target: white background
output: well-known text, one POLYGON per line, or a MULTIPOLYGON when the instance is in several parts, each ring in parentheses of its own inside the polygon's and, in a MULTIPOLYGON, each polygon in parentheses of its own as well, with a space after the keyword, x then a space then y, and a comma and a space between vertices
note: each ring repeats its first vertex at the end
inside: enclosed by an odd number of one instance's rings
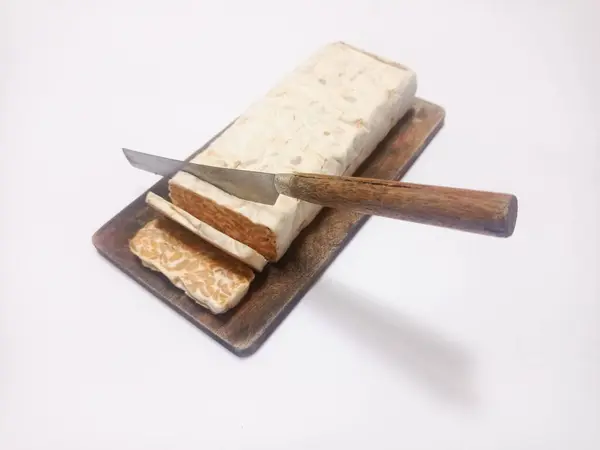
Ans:
POLYGON ((599 274, 600 8, 598 1, 305 1, 301 2, 2 0, 0 12, 0 449, 33 449, 437 449, 597 449, 600 445, 600 301, 599 274), (124 146, 181 158, 189 155, 317 47, 333 40, 343 40, 411 66, 419 76, 418 94, 447 108, 447 124, 404 180, 516 193, 521 203, 515 236, 502 240, 373 217, 256 355, 242 360, 230 354, 102 259, 91 245, 92 232, 158 179, 129 167, 119 149, 124 146))

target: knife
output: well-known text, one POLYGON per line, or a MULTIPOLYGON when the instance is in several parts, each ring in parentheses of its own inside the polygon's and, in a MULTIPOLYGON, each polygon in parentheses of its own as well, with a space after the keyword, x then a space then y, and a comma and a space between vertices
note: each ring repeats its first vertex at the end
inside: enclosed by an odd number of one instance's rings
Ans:
POLYGON ((508 237, 513 234, 516 224, 518 205, 517 197, 510 194, 417 184, 349 176, 339 176, 305 173, 268 173, 203 165, 140 152, 124 148, 123 152, 131 165, 145 171, 164 176, 171 176, 180 171, 184 171, 241 199, 271 205, 275 204, 280 194, 322 206, 352 210, 362 214, 373 215, 499 237, 508 237))

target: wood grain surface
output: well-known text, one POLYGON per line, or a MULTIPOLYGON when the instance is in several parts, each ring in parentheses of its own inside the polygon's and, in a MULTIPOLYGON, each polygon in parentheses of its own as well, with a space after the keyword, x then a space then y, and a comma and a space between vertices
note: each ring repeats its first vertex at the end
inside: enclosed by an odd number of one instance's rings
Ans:
MULTIPOLYGON (((180 290, 172 285, 163 275, 143 267, 138 259, 129 250, 128 241, 147 222, 157 217, 157 213, 145 203, 146 191, 100 228, 93 236, 93 243, 99 253, 123 272, 227 349, 239 356, 249 356, 262 345, 370 216, 350 210, 324 208, 312 223, 303 230, 279 262, 268 264, 262 273, 258 274, 247 295, 236 308, 222 315, 214 315, 195 303, 180 290)), ((400 120, 369 158, 358 169, 354 176, 387 180, 398 180, 403 176, 443 124, 445 113, 441 107, 421 99, 416 99, 412 109, 400 120)), ((148 190, 164 197, 168 195, 168 177, 164 177, 148 190)), ((208 147, 210 141, 188 159, 208 147)))
POLYGON ((510 194, 414 184, 402 182, 359 177, 340 177, 318 174, 278 174, 275 178, 276 189, 282 194, 324 206, 348 209, 364 214, 375 215, 499 237, 510 237, 513 233, 516 222, 518 205, 517 198, 510 194))

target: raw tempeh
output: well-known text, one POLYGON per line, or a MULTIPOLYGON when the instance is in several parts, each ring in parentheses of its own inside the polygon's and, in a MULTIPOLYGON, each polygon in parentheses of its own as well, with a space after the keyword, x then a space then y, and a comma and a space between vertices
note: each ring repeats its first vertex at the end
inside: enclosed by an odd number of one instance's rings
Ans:
MULTIPOLYGON (((416 74, 408 68, 361 51, 342 42, 326 45, 287 76, 261 99, 255 103, 203 152, 194 158, 194 162, 217 166, 272 172, 305 172, 344 175, 352 174, 372 152, 393 126, 411 107, 416 89, 416 74)), ((169 181, 170 196, 174 204, 223 233, 255 250, 271 261, 278 261, 301 230, 314 219, 322 207, 281 195, 275 205, 267 205, 241 200, 185 172, 179 172, 169 181)))
POLYGON ((129 243, 130 249, 141 261, 143 265, 164 275, 176 286, 181 289, 197 303, 207 308, 213 313, 220 314, 236 306, 246 293, 255 275, 251 268, 213 246, 169 219, 161 218, 152 220, 139 230, 129 243))
POLYGON ((267 262, 264 257, 246 245, 235 240, 199 220, 190 214, 166 200, 152 192, 148 192, 146 199, 146 203, 154 209, 181 225, 211 244, 252 267, 258 271, 262 271, 267 262))

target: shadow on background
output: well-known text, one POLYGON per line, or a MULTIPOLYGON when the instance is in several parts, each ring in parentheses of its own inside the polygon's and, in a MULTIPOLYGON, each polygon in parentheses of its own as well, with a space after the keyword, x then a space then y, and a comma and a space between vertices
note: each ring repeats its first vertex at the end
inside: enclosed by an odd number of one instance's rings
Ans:
POLYGON ((311 302, 311 306, 326 314, 333 325, 347 331, 348 336, 366 347, 368 351, 381 356, 383 362, 391 366, 403 376, 407 374, 443 399, 467 408, 475 406, 476 400, 473 390, 473 361, 468 352, 457 344, 449 341, 434 331, 421 326, 397 311, 378 304, 370 300, 365 294, 354 291, 342 284, 329 279, 324 278, 314 287, 320 294, 318 300, 311 302))

